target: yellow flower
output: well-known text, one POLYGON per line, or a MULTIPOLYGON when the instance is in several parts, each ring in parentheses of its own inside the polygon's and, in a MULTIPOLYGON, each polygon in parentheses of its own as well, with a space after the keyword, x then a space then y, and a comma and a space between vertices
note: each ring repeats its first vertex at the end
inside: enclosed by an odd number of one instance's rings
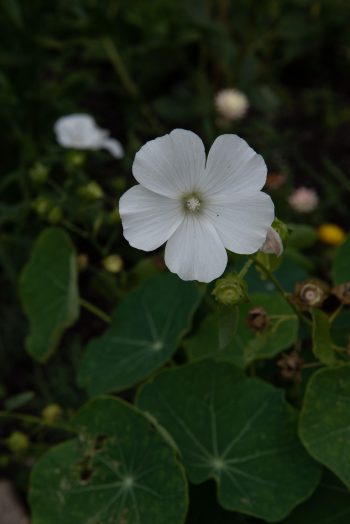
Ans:
POLYGON ((346 237, 346 233, 342 228, 335 224, 325 223, 320 226, 318 230, 318 235, 320 240, 325 243, 333 246, 337 246, 341 244, 345 241, 346 237))

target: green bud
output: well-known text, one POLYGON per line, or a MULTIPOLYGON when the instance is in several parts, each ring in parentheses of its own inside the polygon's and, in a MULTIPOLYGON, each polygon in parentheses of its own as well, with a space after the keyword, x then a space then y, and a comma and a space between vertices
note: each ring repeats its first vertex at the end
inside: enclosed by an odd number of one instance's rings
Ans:
POLYGON ((228 306, 232 306, 237 304, 247 299, 248 288, 247 284, 242 277, 237 274, 231 274, 216 281, 215 287, 212 293, 217 301, 222 304, 228 306))
POLYGON ((59 223, 62 219, 63 215, 61 208, 57 206, 54 206, 49 213, 47 217, 47 219, 51 224, 55 224, 59 223))
POLYGON ((13 431, 7 440, 7 445, 8 447, 13 453, 18 454, 25 452, 28 449, 29 445, 29 438, 23 433, 19 431, 13 431))
POLYGON ((275 218, 271 226, 280 236, 283 243, 285 242, 288 237, 289 233, 288 226, 283 222, 277 218, 275 218))
POLYGON ((80 151, 70 151, 67 156, 67 162, 69 166, 74 167, 78 167, 82 166, 85 162, 86 156, 84 152, 80 151))
POLYGON ((43 196, 39 196, 33 203, 33 207, 36 212, 40 217, 45 216, 50 208, 51 204, 51 202, 47 197, 43 196))
POLYGON ((124 264, 122 258, 117 254, 112 254, 103 259, 102 264, 105 269, 109 272, 114 273, 119 273, 123 268, 124 264))
POLYGON ((48 404, 42 411, 42 418, 43 418, 45 422, 50 423, 48 424, 54 423, 62 417, 62 412, 63 414, 62 408, 57 404, 48 404))
POLYGON ((46 181, 48 177, 49 173, 49 169, 45 166, 39 162, 38 161, 29 171, 29 175, 31 179, 35 182, 41 183, 46 181))
POLYGON ((94 200, 101 199, 104 195, 104 193, 100 185, 95 181, 92 181, 87 184, 79 189, 79 192, 81 196, 94 200))

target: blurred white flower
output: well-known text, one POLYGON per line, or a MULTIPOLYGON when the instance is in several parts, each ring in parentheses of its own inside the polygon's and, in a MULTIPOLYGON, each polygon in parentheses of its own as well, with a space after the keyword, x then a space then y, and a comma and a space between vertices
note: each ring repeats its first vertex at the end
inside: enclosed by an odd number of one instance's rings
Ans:
POLYGON ((227 254, 225 248, 240 254, 250 254, 256 252, 265 241, 268 229, 274 218, 274 206, 269 196, 261 191, 266 179, 267 168, 264 161, 243 139, 231 134, 219 136, 212 145, 207 160, 203 143, 199 137, 191 131, 176 129, 169 134, 148 142, 136 154, 133 166, 133 175, 140 184, 128 190, 120 199, 119 208, 125 237, 133 247, 147 251, 156 249, 166 242, 165 263, 172 272, 176 273, 184 280, 196 280, 208 283, 222 274, 227 264, 227 254))
POLYGON ((218 113, 228 121, 239 119, 243 117, 246 113, 249 107, 249 102, 247 96, 239 90, 231 88, 220 90, 215 97, 215 103, 218 113))
POLYGON ((109 132, 98 127, 93 117, 87 114, 73 114, 59 118, 55 124, 54 129, 58 143, 62 146, 67 148, 89 150, 97 150, 102 148, 106 149, 116 158, 121 158, 124 153, 121 143, 117 140, 109 138, 109 132))
POLYGON ((319 200, 318 196, 315 190, 304 187, 300 187, 293 192, 288 199, 290 205, 296 212, 303 213, 308 213, 314 211, 318 204, 319 200))
POLYGON ((265 241, 259 250, 264 253, 269 254, 274 254, 279 257, 283 252, 283 244, 281 238, 279 234, 276 230, 269 226, 267 233, 265 241))

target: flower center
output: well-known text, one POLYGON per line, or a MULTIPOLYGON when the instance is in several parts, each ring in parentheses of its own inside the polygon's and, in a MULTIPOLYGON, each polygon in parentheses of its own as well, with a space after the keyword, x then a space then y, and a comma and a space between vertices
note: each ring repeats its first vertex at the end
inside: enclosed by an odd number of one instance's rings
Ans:
POLYGON ((199 199, 195 196, 191 196, 190 198, 186 199, 186 206, 188 210, 192 212, 196 212, 200 209, 201 203, 199 199))

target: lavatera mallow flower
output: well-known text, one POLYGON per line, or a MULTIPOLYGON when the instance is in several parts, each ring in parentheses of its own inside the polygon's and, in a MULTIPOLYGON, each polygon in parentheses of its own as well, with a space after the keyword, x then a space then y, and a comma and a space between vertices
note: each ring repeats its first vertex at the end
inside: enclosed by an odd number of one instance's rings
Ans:
POLYGON ((269 196, 261 191, 266 180, 267 170, 264 160, 243 139, 231 134, 219 136, 212 145, 207 160, 202 140, 193 132, 175 128, 171 133, 146 143, 137 153, 133 165, 133 174, 139 184, 128 190, 120 199, 119 208, 125 237, 131 246, 146 251, 155 250, 165 243, 165 262, 168 268, 182 279, 209 282, 220 276, 225 270, 228 259, 226 249, 241 254, 253 254, 265 243, 268 229, 274 218, 274 206, 269 196))
POLYGON ((121 144, 118 140, 110 138, 109 131, 99 128, 92 116, 85 114, 71 114, 58 119, 54 126, 54 129, 58 143, 62 146, 66 148, 85 150, 97 150, 103 148, 109 151, 110 154, 116 158, 121 158, 124 154, 123 148, 121 144))

